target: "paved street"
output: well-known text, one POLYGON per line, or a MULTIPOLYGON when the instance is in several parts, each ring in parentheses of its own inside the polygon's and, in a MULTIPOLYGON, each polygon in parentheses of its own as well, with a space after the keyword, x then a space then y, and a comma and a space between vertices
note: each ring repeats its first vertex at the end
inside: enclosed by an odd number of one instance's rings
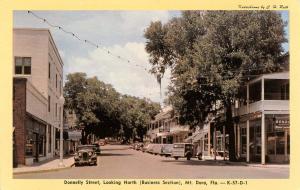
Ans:
POLYGON ((183 159, 176 161, 174 159, 157 156, 130 149, 129 146, 121 145, 107 145, 102 148, 102 154, 98 158, 98 166, 88 166, 74 167, 57 171, 27 174, 23 174, 15 175, 14 178, 49 178, 53 179, 57 178, 66 179, 91 178, 113 178, 117 179, 142 178, 161 178, 165 179, 170 178, 190 178, 194 179, 199 178, 247 178, 251 179, 256 178, 288 178, 289 174, 289 167, 271 167, 267 168, 247 166, 244 164, 238 164, 234 165, 230 164, 226 164, 222 161, 215 162, 213 161, 199 161, 195 159, 190 161, 183 159))

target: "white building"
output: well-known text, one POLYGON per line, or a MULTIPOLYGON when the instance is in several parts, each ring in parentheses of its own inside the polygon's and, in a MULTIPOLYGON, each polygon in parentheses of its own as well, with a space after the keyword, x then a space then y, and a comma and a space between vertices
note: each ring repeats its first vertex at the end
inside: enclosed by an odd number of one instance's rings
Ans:
POLYGON ((283 72, 279 73, 274 73, 261 75, 261 76, 248 82, 245 86, 244 91, 244 101, 240 101, 240 106, 235 111, 234 116, 238 118, 237 131, 237 152, 240 157, 245 159, 248 162, 260 162, 263 164, 270 162, 276 162, 278 163, 289 162, 290 156, 290 135, 289 102, 289 72, 283 72))
POLYGON ((163 108, 160 113, 155 116, 155 120, 151 121, 151 123, 149 124, 146 136, 150 141, 154 143, 169 144, 183 142, 186 137, 187 139, 190 130, 188 125, 180 125, 178 121, 178 117, 175 116, 173 108, 170 106, 166 106, 168 107, 163 108))
POLYGON ((48 158, 52 158, 59 148, 55 135, 63 125, 63 63, 50 31, 47 29, 17 28, 13 30, 13 45, 14 97, 14 120, 16 155, 18 164, 24 164, 29 165, 36 161, 40 161, 48 158), (17 81, 23 81, 22 85, 17 85, 17 81), (18 101, 22 105, 17 107, 18 101), (22 109, 25 111, 20 112, 22 109), (22 102, 25 102, 23 106, 22 102), (23 91, 19 89, 24 89, 23 91))

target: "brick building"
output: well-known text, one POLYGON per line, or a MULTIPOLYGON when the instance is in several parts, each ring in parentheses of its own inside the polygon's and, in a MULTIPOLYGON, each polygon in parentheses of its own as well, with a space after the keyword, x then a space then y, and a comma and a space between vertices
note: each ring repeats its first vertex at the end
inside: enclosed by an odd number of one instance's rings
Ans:
POLYGON ((13 52, 14 60, 13 65, 14 69, 13 86, 13 116, 14 138, 14 165, 31 165, 32 163, 52 158, 59 149, 59 141, 55 138, 55 134, 59 131, 63 124, 63 63, 50 32, 48 29, 37 29, 19 28, 13 30, 13 52))

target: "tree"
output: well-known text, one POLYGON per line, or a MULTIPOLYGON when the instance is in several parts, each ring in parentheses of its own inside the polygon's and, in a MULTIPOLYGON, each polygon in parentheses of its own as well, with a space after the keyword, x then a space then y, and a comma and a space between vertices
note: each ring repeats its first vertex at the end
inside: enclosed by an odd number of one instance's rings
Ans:
POLYGON ((182 16, 174 19, 164 25, 160 25, 152 22, 144 34, 147 39, 146 49, 150 56, 150 63, 152 64, 153 72, 164 72, 167 67, 171 68, 172 76, 169 88, 169 101, 180 114, 180 122, 189 124, 193 126, 201 124, 209 113, 215 110, 214 104, 219 101, 225 110, 225 124, 226 128, 229 133, 229 158, 232 162, 236 160, 233 122, 231 106, 235 98, 239 96, 239 89, 245 81, 260 74, 281 70, 278 60, 283 54, 282 43, 287 41, 284 36, 284 24, 278 12, 270 11, 184 11, 182 16), (160 35, 160 40, 156 41, 154 37, 160 35), (154 68, 164 68, 158 70, 154 68), (167 48, 162 50, 159 48, 167 48))
POLYGON ((75 111, 78 122, 78 125, 83 127, 82 140, 83 145, 87 143, 87 136, 92 133, 101 138, 110 136, 117 137, 121 136, 128 140, 133 137, 133 133, 143 141, 143 136, 146 132, 147 125, 154 116, 159 112, 160 108, 159 104, 152 102, 148 100, 126 95, 122 95, 115 90, 110 84, 106 84, 95 77, 87 78, 86 73, 74 73, 67 75, 67 78, 64 90, 64 95, 66 100, 65 109, 75 111))

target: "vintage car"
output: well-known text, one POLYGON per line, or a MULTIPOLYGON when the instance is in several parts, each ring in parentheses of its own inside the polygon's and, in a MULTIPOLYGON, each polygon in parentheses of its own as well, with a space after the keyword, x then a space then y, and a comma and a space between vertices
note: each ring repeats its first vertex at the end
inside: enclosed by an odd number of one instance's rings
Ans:
POLYGON ((94 149, 95 146, 93 145, 80 145, 76 148, 76 152, 74 156, 75 166, 84 165, 84 164, 91 165, 97 165, 97 156, 94 149))
POLYGON ((189 143, 175 143, 173 144, 172 157, 174 157, 177 161, 178 159, 179 158, 187 158, 187 160, 190 160, 193 155, 193 145, 189 143))
POLYGON ((101 153, 100 145, 96 143, 92 145, 94 145, 94 150, 97 155, 100 155, 101 153))
POLYGON ((174 144, 163 144, 163 146, 162 146, 160 155, 162 156, 166 156, 167 157, 172 155, 173 145, 174 144))

